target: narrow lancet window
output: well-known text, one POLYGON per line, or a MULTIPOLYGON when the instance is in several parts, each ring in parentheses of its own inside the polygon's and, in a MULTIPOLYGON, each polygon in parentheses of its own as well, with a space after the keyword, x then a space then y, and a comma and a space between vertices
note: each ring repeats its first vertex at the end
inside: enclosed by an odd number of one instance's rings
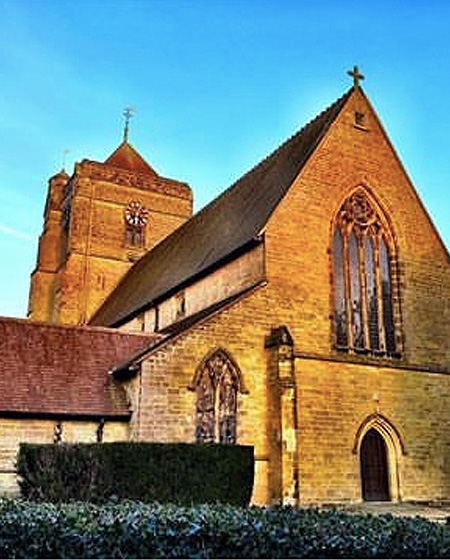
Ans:
POLYGON ((362 316, 360 272, 360 264, 358 250, 358 243, 355 234, 352 232, 349 238, 349 257, 350 279, 350 293, 352 314, 353 338, 353 344, 355 348, 364 348, 364 333, 363 329, 362 316))
POLYGON ((391 246, 387 240, 392 238, 386 226, 369 200, 363 189, 358 189, 343 204, 338 214, 333 237, 334 327, 336 349, 380 355, 397 355, 396 338, 396 330, 392 281, 391 246))
POLYGON ((205 443, 214 441, 215 411, 215 392, 214 381, 212 373, 208 368, 204 368, 201 374, 196 388, 197 398, 196 440, 198 442, 203 442, 205 443))
POLYGON ((395 336, 395 330, 393 312, 390 265, 388 252, 386 244, 383 238, 380 241, 380 263, 381 275, 382 293, 383 317, 386 340, 386 351, 391 354, 396 351, 395 336))
POLYGON ((220 443, 232 444, 236 443, 236 424, 237 402, 237 380, 232 374, 230 370, 226 370, 221 379, 219 389, 219 439, 220 443))
POLYGON ((336 330, 336 346, 343 348, 348 348, 347 320, 347 315, 345 289, 345 285, 343 261, 343 242, 341 233, 338 227, 336 228, 333 240, 334 277, 334 289, 335 305, 334 310, 336 330))
POLYGON ((368 311, 368 324, 370 348, 375 351, 379 349, 379 334, 378 311, 378 303, 376 277, 375 256, 373 237, 365 236, 365 247, 364 245, 366 261, 365 262, 366 284, 366 295, 368 311))

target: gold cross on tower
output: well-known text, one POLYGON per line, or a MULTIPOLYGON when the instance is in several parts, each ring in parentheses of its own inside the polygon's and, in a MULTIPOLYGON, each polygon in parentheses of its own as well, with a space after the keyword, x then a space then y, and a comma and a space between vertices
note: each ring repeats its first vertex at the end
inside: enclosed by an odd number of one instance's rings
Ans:
POLYGON ((356 90, 359 86, 359 81, 364 79, 364 75, 363 75, 359 72, 359 68, 355 65, 352 70, 347 72, 348 74, 349 75, 353 77, 354 87, 356 90))
POLYGON ((128 142, 129 126, 129 124, 130 118, 134 116, 135 109, 132 107, 128 107, 124 110, 123 114, 125 117, 125 124, 124 131, 123 142, 128 142))

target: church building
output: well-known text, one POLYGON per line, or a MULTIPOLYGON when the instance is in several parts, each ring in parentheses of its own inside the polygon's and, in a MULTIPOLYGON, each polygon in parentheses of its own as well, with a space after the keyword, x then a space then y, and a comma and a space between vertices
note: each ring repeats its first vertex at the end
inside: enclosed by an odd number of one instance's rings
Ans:
POLYGON ((386 133, 360 84, 363 77, 355 66, 351 88, 199 212, 192 215, 192 192, 188 184, 160 176, 129 143, 127 126, 122 144, 103 163, 85 160, 77 164, 71 176, 62 171, 50 179, 36 268, 31 277, 29 319, 0 318, 0 493, 16 489, 14 462, 19 442, 115 441, 190 442, 254 445, 255 481, 252 502, 258 504, 352 503, 363 501, 438 501, 450 499, 450 257, 386 133))

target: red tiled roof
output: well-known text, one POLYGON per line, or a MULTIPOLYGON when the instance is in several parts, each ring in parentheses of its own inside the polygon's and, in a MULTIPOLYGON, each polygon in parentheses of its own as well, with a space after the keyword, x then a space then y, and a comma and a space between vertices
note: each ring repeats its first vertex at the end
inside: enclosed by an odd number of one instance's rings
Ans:
POLYGON ((135 172, 156 176, 157 174, 153 169, 128 142, 124 142, 105 160, 105 164, 135 172))
POLYGON ((130 412, 123 390, 108 373, 115 365, 140 349, 159 339, 158 335, 127 334, 111 329, 72 326, 37 323, 26 320, 0 317, 0 413, 47 416, 67 416, 124 417, 129 416, 130 412))

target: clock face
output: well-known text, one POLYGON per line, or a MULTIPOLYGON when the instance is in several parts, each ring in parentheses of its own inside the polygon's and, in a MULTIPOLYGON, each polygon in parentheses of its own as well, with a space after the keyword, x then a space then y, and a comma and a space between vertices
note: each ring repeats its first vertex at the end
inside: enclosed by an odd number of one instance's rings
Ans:
POLYGON ((143 228, 146 224, 148 220, 148 215, 149 211, 139 202, 135 201, 131 201, 128 205, 125 210, 125 219, 128 225, 135 228, 143 228))

